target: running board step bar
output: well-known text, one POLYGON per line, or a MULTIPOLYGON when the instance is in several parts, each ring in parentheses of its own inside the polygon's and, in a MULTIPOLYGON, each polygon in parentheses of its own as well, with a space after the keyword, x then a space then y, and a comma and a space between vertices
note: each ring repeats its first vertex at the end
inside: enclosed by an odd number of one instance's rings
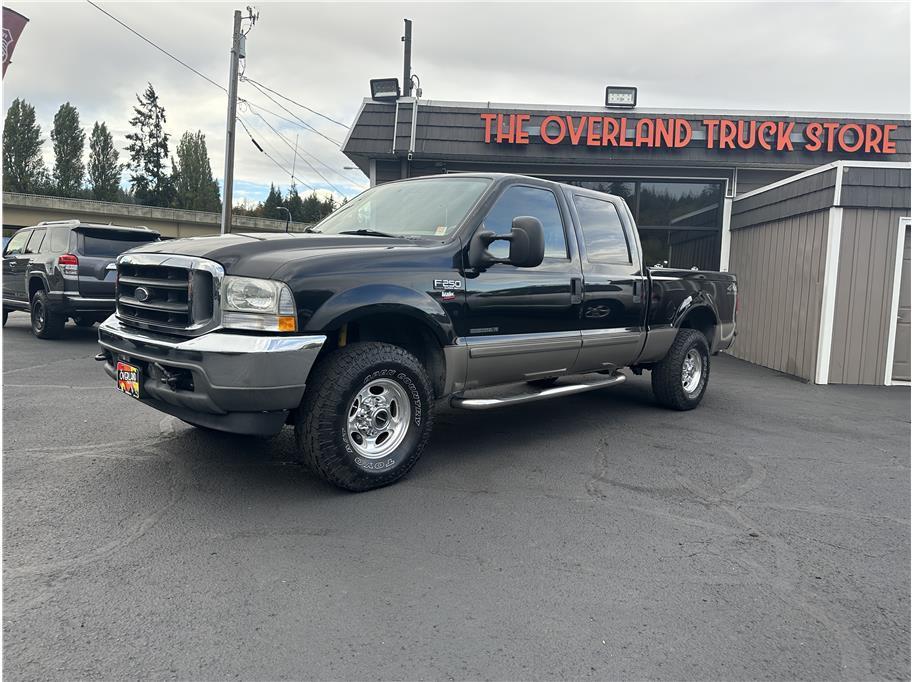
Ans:
POLYGON ((456 395, 451 398, 450 404, 453 408, 469 410, 485 410, 527 403, 562 396, 570 395, 617 385, 625 382, 627 378, 624 374, 616 373, 606 378, 600 378, 596 380, 555 386, 539 390, 529 390, 525 392, 499 397, 490 397, 468 398, 463 395, 456 395))

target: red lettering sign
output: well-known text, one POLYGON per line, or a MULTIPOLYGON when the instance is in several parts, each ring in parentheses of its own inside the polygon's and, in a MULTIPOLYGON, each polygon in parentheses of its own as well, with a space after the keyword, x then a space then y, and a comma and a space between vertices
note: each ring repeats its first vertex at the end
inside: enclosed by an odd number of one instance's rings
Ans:
MULTIPOLYGON (((897 124, 886 124, 821 121, 810 121, 796 131, 796 121, 741 119, 702 119, 705 135, 703 144, 706 149, 735 150, 760 149, 771 152, 815 151, 879 154, 896 154, 896 141, 892 138, 898 128, 897 124)), ((537 133, 546 145, 568 144, 572 146, 646 148, 681 148, 690 145, 694 138, 693 126, 688 120, 677 118, 647 118, 632 119, 583 114, 579 115, 548 115, 541 120, 537 133)), ((485 113, 479 115, 484 123, 484 144, 530 144, 531 113, 485 113)))

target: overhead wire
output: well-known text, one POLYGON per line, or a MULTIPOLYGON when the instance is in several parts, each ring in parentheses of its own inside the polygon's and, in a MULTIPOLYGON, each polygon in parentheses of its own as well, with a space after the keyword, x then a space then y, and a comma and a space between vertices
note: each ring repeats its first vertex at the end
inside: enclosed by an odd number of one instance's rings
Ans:
MULTIPOLYGON (((348 195, 341 190, 325 177, 306 157, 302 156, 302 160, 328 185, 341 195, 346 196, 348 195)), ((298 150, 277 130, 258 112, 254 111, 253 113, 259 118, 297 155, 298 150)))
MULTIPOLYGON (((242 75, 241 79, 249 83, 260 93, 296 120, 291 120, 267 108, 238 96, 238 102, 248 105, 251 109, 258 109, 290 124, 314 132, 337 146, 341 146, 341 143, 327 136, 289 110, 265 91, 271 92, 288 101, 340 126, 348 128, 345 124, 288 97, 260 83, 242 75)), ((91 6, 146 43, 183 67, 227 94, 226 88, 138 31, 91 0, 86 0, 91 6)), ((297 155, 298 150, 303 154, 302 159, 330 186, 345 197, 347 195, 334 185, 307 160, 306 156, 309 156, 329 170, 349 182, 357 184, 354 180, 337 171, 314 155, 303 149, 292 148, 297 155)), ((288 171, 257 143, 242 119, 238 118, 254 145, 271 160, 274 164, 313 191, 314 187, 288 171)), ((286 143, 284 144, 291 146, 285 138, 257 111, 252 111, 286 143)))
POLYGON ((315 191, 316 188, 306 182, 289 171, 284 167, 257 142, 250 131, 247 125, 239 115, 237 119, 241 124, 254 146, 266 156, 275 165, 286 174, 290 177, 299 182, 310 190, 315 191))
POLYGON ((251 83, 257 85, 266 90, 310 112, 346 129, 350 129, 350 126, 343 123, 306 105, 295 100, 249 77, 244 78, 251 83))
POLYGON ((279 107, 288 114, 298 121, 300 125, 337 146, 341 147, 342 143, 326 135, 299 117, 265 91, 261 89, 258 85, 249 79, 245 78, 243 82, 247 82, 268 99, 279 107))

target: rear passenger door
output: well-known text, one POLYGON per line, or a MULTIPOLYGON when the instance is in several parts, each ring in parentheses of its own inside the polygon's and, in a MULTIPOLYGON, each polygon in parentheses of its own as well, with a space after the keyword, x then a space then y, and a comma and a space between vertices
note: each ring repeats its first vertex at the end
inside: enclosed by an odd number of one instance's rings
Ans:
POLYGON ((566 193, 578 226, 584 284, 581 318, 582 348, 574 368, 578 372, 613 369, 626 366, 637 357, 645 339, 645 276, 640 260, 635 228, 622 201, 602 195, 588 194, 568 189, 566 193))

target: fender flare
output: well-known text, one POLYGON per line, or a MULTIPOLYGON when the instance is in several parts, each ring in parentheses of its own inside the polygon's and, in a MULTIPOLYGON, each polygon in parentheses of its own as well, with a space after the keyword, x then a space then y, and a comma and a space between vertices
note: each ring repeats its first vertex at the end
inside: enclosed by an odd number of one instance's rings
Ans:
POLYGON ((29 292, 33 280, 37 279, 41 281, 42 287, 46 292, 51 291, 49 283, 45 274, 37 270, 33 270, 27 274, 26 283, 26 293, 29 305, 31 304, 31 296, 29 292))
POLYGON ((400 285, 383 284, 359 286, 334 295, 320 306, 304 327, 306 331, 322 331, 336 329, 349 321, 365 315, 388 313, 402 314, 414 318, 429 328, 442 346, 454 343, 456 334, 449 316, 438 302, 427 294, 400 285))

